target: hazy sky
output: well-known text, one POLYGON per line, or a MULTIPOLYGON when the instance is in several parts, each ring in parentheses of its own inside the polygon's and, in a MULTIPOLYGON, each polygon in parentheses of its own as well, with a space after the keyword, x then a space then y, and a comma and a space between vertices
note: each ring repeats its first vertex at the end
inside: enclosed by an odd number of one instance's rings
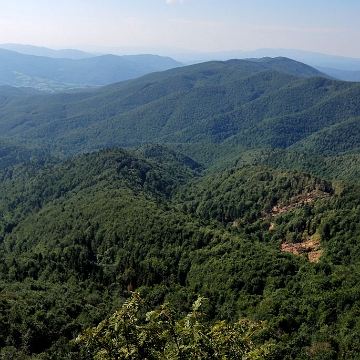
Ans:
POLYGON ((0 0, 0 43, 16 43, 61 48, 69 47, 78 48, 85 44, 111 47, 130 46, 169 46, 199 51, 254 50, 260 48, 287 48, 307 50, 337 55, 360 57, 360 0, 195 0, 4 0, 0 0))

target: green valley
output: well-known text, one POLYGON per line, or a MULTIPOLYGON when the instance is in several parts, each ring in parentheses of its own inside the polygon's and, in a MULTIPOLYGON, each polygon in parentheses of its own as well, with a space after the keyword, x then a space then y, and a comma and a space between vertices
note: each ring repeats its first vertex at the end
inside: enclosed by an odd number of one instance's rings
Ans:
POLYGON ((41 95, 22 88, 0 87, 0 356, 5 359, 110 359, 115 357, 132 359, 189 358, 202 358, 305 359, 357 359, 360 355, 359 281, 360 267, 360 155, 359 150, 360 84, 335 80, 303 64, 283 57, 205 63, 172 69, 86 91, 41 95))

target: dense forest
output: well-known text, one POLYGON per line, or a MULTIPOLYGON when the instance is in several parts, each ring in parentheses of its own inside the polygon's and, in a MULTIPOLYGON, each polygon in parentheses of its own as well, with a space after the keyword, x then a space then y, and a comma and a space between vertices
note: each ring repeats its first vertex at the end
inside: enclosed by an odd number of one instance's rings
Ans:
POLYGON ((360 297, 359 286, 360 264, 360 166, 358 122, 360 115, 359 84, 342 82, 327 78, 303 64, 280 58, 242 61, 212 62, 174 69, 88 91, 41 96, 19 88, 0 88, 0 249, 0 354, 3 359, 102 359, 120 358, 141 359, 181 358, 228 359, 355 359, 360 357, 360 297))

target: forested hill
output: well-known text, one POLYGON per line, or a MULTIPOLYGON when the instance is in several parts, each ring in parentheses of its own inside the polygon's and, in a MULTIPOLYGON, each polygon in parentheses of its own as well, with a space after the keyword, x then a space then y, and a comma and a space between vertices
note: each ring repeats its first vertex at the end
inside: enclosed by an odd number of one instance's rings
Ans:
MULTIPOLYGON (((18 96, 11 94, 2 96, 0 129, 2 135, 13 140, 45 146, 49 146, 58 151, 74 154, 110 146, 128 147, 157 142, 222 142, 246 131, 247 144, 254 146, 264 146, 287 147, 333 125, 341 127, 342 122, 359 115, 357 99, 359 88, 357 84, 341 82, 323 78, 299 78, 273 69, 299 74, 306 65, 281 58, 276 60, 258 62, 241 60, 225 62, 212 62, 155 73, 133 80, 112 85, 94 91, 48 96, 18 96), (328 113, 336 108, 336 117, 328 116, 315 124, 300 126, 302 118, 312 121, 323 108, 328 113), (284 144, 277 141, 276 131, 285 131, 287 140, 284 144), (290 130, 278 124, 291 123, 290 130), (292 129, 295 134, 287 134, 292 129)), ((304 73, 309 77, 309 66, 304 73)), ((314 75, 320 73, 314 70, 314 75)))
POLYGON ((218 61, 186 66, 146 75, 142 77, 83 92, 43 95, 29 94, 28 89, 0 88, 0 132, 2 137, 13 144, 20 144, 31 152, 40 148, 50 157, 62 158, 113 146, 130 148, 153 143, 167 144, 205 165, 207 161, 221 163, 233 164, 243 160, 244 151, 252 150, 252 154, 246 163, 264 163, 263 158, 253 159, 258 149, 265 149, 271 165, 284 163, 282 155, 275 159, 279 149, 288 152, 305 154, 306 159, 296 168, 307 171, 314 170, 312 164, 323 162, 329 170, 318 171, 325 166, 317 166, 315 173, 341 179, 354 180, 354 175, 341 176, 330 164, 340 161, 332 157, 342 156, 351 174, 358 173, 358 163, 351 165, 350 157, 356 155, 359 150, 358 120, 360 116, 360 84, 343 82, 323 77, 317 70, 298 62, 285 58, 218 61), (210 147, 222 150, 209 160, 210 147), (319 160, 319 156, 327 156, 326 160, 319 160))
POLYGON ((139 290, 151 308, 167 300, 176 307, 176 316, 182 316, 199 294, 209 299, 205 309, 210 319, 225 319, 230 322, 243 317, 268 321, 259 341, 276 343, 271 355, 276 359, 304 357, 314 354, 331 358, 351 358, 358 353, 356 349, 358 323, 356 314, 359 303, 357 287, 359 269, 359 227, 359 190, 357 186, 325 181, 307 174, 261 167, 233 168, 217 174, 201 177, 196 163, 164 147, 149 146, 136 150, 142 156, 119 149, 110 149, 85 155, 57 164, 33 161, 4 169, 0 173, 1 242, 0 247, 1 326, 0 345, 3 355, 32 360, 39 356, 51 359, 88 358, 86 351, 73 341, 86 327, 93 326, 119 308, 131 290, 139 290))

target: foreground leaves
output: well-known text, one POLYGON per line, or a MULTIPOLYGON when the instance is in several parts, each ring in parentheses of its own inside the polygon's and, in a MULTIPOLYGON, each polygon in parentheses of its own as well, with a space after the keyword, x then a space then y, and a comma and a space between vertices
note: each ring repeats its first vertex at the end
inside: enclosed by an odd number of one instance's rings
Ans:
POLYGON ((132 297, 124 303, 121 309, 95 327, 87 330, 77 338, 77 341, 83 343, 95 360, 126 359, 245 359, 264 359, 270 352, 272 344, 268 343, 259 345, 253 341, 253 337, 265 328, 265 323, 255 323, 247 319, 243 319, 233 324, 229 324, 224 321, 218 321, 213 324, 206 322, 200 309, 204 298, 199 297, 192 306, 192 311, 181 320, 176 320, 169 304, 163 304, 159 310, 154 310, 143 315, 145 303, 138 293, 133 293, 132 297))

